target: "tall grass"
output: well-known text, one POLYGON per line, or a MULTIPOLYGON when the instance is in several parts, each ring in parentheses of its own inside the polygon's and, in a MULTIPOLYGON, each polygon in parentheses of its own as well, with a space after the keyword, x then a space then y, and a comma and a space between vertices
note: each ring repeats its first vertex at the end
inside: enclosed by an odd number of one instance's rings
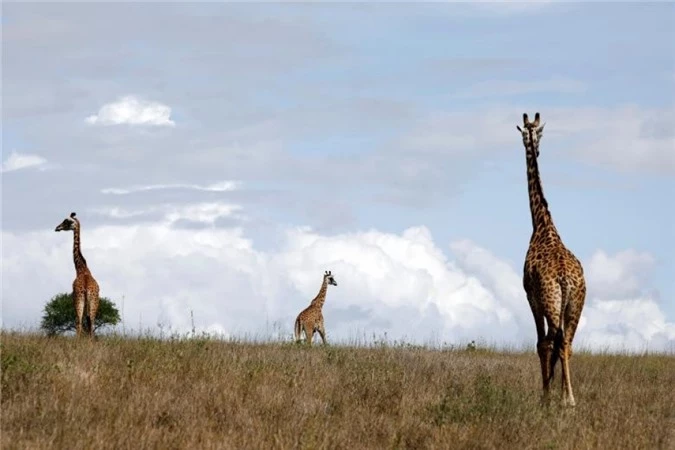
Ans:
POLYGON ((675 358, 671 355, 625 355, 574 353, 571 368, 578 407, 566 410, 557 405, 561 380, 557 379, 553 406, 546 408, 539 405, 540 386, 539 363, 534 351, 499 351, 478 346, 475 350, 446 346, 433 349, 382 340, 367 347, 348 346, 308 347, 287 342, 265 343, 213 339, 206 336, 131 337, 103 336, 95 342, 70 338, 47 339, 36 334, 3 332, 1 336, 2 366, 2 448, 168 448, 252 448, 406 448, 641 449, 675 448, 675 358))

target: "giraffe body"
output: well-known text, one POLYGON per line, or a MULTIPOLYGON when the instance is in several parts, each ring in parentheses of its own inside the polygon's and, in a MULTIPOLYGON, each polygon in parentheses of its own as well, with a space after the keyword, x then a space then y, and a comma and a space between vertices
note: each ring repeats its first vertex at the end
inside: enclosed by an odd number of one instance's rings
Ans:
POLYGON ((90 272, 86 261, 81 252, 80 245, 80 223, 74 212, 56 227, 55 231, 73 231, 73 258, 76 271, 76 277, 73 283, 73 288, 72 295, 76 316, 76 333, 77 337, 81 336, 83 328, 83 320, 87 320, 90 338, 94 337, 95 320, 99 305, 99 287, 97 282, 90 272))
POLYGON ((307 308, 301 311, 297 317, 294 326, 294 337, 297 342, 301 341, 303 331, 308 344, 311 345, 314 333, 318 332, 324 345, 327 343, 325 335, 325 329, 322 308, 325 301, 328 285, 338 286, 330 271, 326 271, 324 275, 322 285, 320 291, 307 308))
POLYGON ((543 400, 548 401, 551 382, 554 377, 554 370, 558 360, 562 361, 562 375, 563 404, 574 406, 575 400, 573 395, 569 362, 572 352, 572 341, 579 322, 586 296, 586 288, 582 265, 572 252, 566 248, 556 229, 543 192, 538 166, 539 146, 544 126, 539 127, 540 117, 538 112, 533 122, 529 122, 527 114, 523 114, 524 128, 517 127, 522 134, 527 158, 528 189, 533 230, 524 265, 523 284, 534 319, 537 333, 537 350, 540 361, 543 384, 543 400))

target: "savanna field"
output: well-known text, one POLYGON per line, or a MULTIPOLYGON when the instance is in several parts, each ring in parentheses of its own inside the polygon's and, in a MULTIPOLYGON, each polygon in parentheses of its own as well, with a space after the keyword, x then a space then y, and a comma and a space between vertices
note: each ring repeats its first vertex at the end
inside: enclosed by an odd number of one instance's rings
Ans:
POLYGON ((2 332, 2 447, 7 449, 84 448, 136 449, 141 448, 239 448, 319 449, 340 448, 462 448, 575 449, 593 448, 675 449, 675 358, 671 355, 625 355, 574 353, 571 368, 578 407, 571 409, 559 408, 560 370, 558 365, 552 406, 540 407, 540 367, 535 351, 498 352, 483 348, 443 350, 401 345, 307 347, 288 343, 259 344, 222 341, 208 338, 178 339, 128 338, 102 336, 94 342, 66 337, 46 338, 37 334, 2 332))

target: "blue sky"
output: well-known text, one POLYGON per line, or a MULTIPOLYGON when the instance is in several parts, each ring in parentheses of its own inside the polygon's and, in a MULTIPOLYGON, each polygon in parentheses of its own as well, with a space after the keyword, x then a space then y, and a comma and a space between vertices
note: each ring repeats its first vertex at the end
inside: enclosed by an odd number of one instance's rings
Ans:
MULTIPOLYGON (((514 327, 511 334, 486 337, 498 340, 517 340, 533 334, 530 317, 517 321, 524 294, 518 282, 531 230, 522 144, 515 128, 524 112, 540 112, 547 123, 540 158, 544 189, 561 237, 589 271, 588 341, 606 339, 607 345, 638 345, 632 335, 615 337, 597 317, 608 308, 658 311, 644 320, 661 323, 667 348, 675 340, 674 229, 671 201, 675 174, 675 6, 671 3, 551 3, 345 4, 29 4, 7 3, 3 10, 3 324, 32 324, 44 296, 69 284, 67 237, 43 234, 74 209, 92 229, 91 256, 110 261, 103 270, 111 295, 136 295, 144 317, 152 316, 160 303, 164 319, 180 329, 185 309, 197 307, 187 293, 182 297, 159 291, 150 298, 115 266, 105 232, 128 237, 128 246, 139 241, 131 235, 164 226, 169 242, 197 229, 202 243, 221 233, 239 232, 250 251, 234 262, 224 249, 217 255, 196 245, 190 258, 215 258, 216 274, 232 269, 235 288, 221 280, 204 292, 252 290, 273 318, 286 324, 316 288, 310 275, 330 261, 355 278, 334 300, 335 314, 369 306, 362 326, 401 335, 396 310, 434 304, 440 315, 420 313, 420 330, 435 319, 445 339, 462 339, 485 331, 456 325, 451 306, 481 308, 514 303, 496 322, 514 327), (31 294, 30 306, 19 308, 9 289, 27 280, 41 251, 61 257, 53 280, 31 294), (442 275, 399 259, 398 244, 427 249, 427 234, 404 232, 417 226, 429 230, 429 255, 445 261, 442 275), (408 277, 421 290, 392 305, 380 299, 375 278, 394 286, 408 277), (244 274, 269 269, 270 260, 278 272, 265 274, 270 291, 262 294, 244 274), (374 249, 392 261, 365 268, 356 263, 374 249), (461 287, 475 283, 489 302, 478 306, 461 287), (102 193, 102 189, 164 185, 118 196, 102 193), (35 252, 24 255, 15 244, 35 238, 35 252), (224 180, 238 181, 237 189, 221 190, 207 187, 224 180), (317 253, 318 242, 342 256, 337 260, 317 253), (491 254, 486 266, 473 267, 471 256, 491 254), (485 267, 503 268, 509 266, 499 282, 485 267), (456 294, 439 292, 453 284, 461 272, 456 294), (292 297, 293 303, 279 303, 278 296, 292 297), (471 253, 456 243, 471 241, 471 253), (264 267, 245 266, 260 258, 264 267)), ((233 320, 215 293, 200 306, 215 318, 206 328, 231 333, 233 320)), ((176 256, 167 241, 155 243, 169 253, 138 246, 138 270, 176 256)), ((345 318, 335 335, 344 336, 355 330, 345 318)), ((640 329, 642 344, 657 342, 640 329)))

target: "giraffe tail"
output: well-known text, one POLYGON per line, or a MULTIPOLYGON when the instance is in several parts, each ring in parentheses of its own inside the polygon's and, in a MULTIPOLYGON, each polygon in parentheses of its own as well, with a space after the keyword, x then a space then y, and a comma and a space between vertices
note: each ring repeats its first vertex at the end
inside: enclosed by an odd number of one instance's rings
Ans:
POLYGON ((294 327, 294 338, 295 342, 299 342, 301 337, 301 329, 300 318, 298 317, 295 322, 294 327))

